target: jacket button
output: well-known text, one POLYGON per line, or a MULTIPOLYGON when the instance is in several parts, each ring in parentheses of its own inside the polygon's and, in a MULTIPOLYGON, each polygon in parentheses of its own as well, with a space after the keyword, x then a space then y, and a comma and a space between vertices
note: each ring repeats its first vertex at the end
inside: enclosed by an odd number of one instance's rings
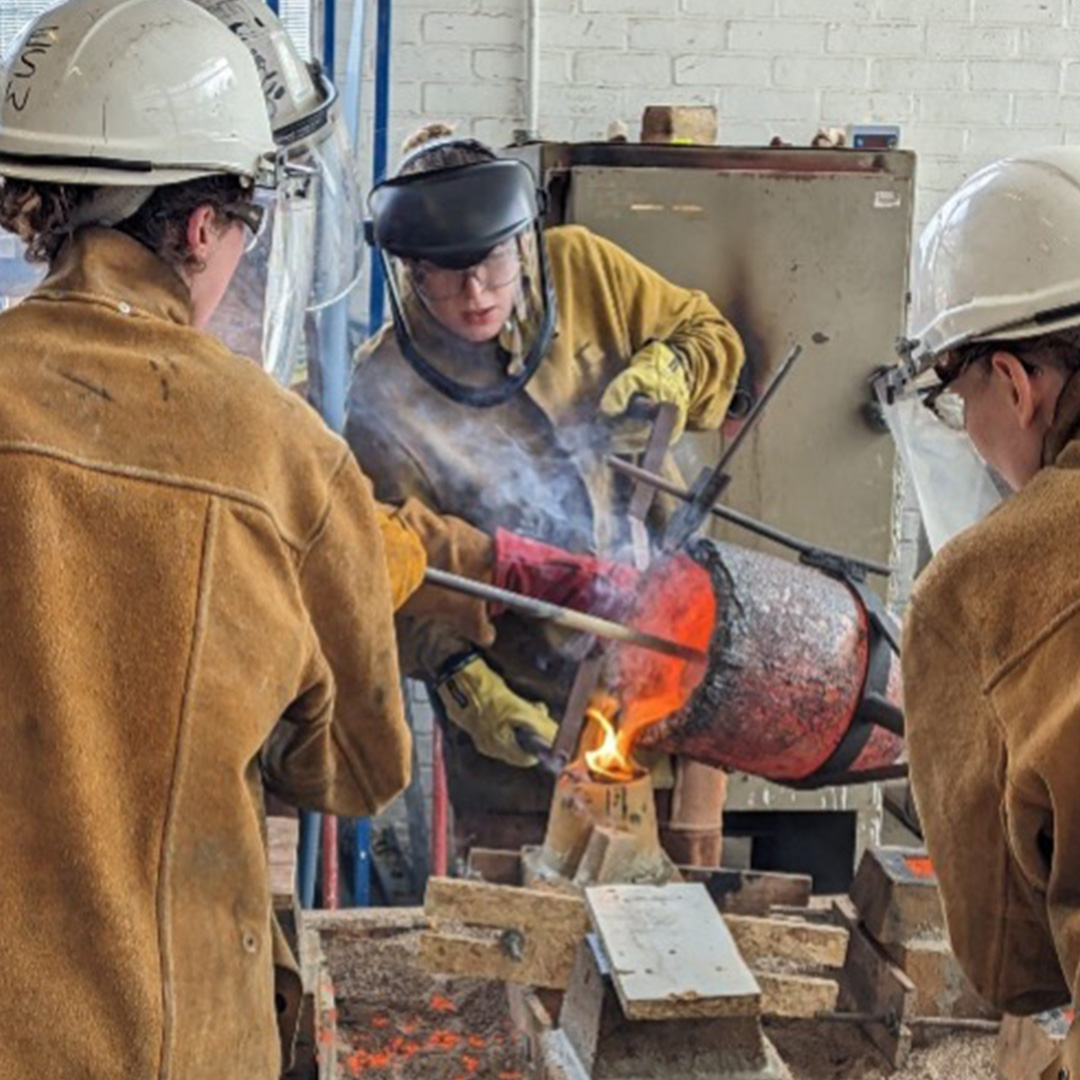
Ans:
POLYGON ((120 301, 118 304, 118 308, 119 312, 126 315, 131 314, 132 308, 130 304, 124 301, 120 301))
POLYGON ((258 942, 254 933, 250 931, 246 931, 242 937, 242 943, 244 950, 250 953, 255 953, 258 948, 258 942))

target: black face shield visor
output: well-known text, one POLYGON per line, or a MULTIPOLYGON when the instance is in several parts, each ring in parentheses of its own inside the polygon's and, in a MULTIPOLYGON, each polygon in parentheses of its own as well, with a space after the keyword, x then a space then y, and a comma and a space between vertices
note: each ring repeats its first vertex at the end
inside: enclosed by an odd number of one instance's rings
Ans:
POLYGON ((523 231, 541 216, 535 181, 529 167, 515 160, 501 159, 394 178, 375 186, 369 198, 369 241, 384 252, 404 259, 423 260, 448 268, 461 269, 477 264, 496 246, 523 231))
POLYGON ((442 393, 460 403, 478 408, 502 404, 531 380, 547 352, 554 334, 555 306, 541 228, 542 198, 529 167, 515 160, 498 159, 398 177, 375 186, 369 198, 368 241, 376 247, 386 274, 397 339, 406 359, 422 378, 442 393), (441 354, 436 335, 420 332, 427 315, 418 318, 417 306, 423 306, 418 280, 420 264, 461 271, 476 267, 500 246, 523 252, 519 294, 515 302, 515 315, 501 339, 514 344, 505 352, 506 376, 480 385, 466 383, 455 377, 441 354))

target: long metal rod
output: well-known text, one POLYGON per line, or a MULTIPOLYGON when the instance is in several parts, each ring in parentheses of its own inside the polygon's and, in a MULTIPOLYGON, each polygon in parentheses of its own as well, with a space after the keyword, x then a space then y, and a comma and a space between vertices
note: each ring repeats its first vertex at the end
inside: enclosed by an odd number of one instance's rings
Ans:
MULTIPOLYGON (((987 1019, 942 1017, 905 1017, 902 1022, 909 1027, 935 1028, 979 1032, 990 1034, 998 1033, 1001 1022, 987 1019)), ((824 1012, 815 1014, 814 1019, 823 1022, 869 1024, 880 1024, 890 1027, 895 1027, 898 1019, 892 1014, 879 1014, 856 1012, 824 1012)))
POLYGON ((714 467, 704 469, 688 494, 686 504, 677 511, 667 523, 661 543, 662 550, 669 553, 679 550, 702 527, 710 511, 720 500, 731 480, 727 468, 742 445, 756 425, 768 404, 787 377, 802 352, 801 345, 795 344, 782 361, 766 389, 747 415, 735 437, 727 447, 714 467))
POLYGON ((802 346, 796 343, 782 360, 769 384, 754 405, 731 442, 727 446, 715 468, 715 472, 722 473, 733 458, 743 442, 754 428, 758 419, 782 384, 802 352, 802 346))
MULTIPOLYGON (((716 504, 708 511, 715 516, 802 554, 809 554, 826 550, 809 543, 721 504, 716 504)), ((651 485, 658 490, 687 502, 693 500, 689 490, 656 473, 651 472, 615 456, 609 456, 604 460, 611 469, 628 477, 651 485)), ((826 552, 864 567, 870 573, 886 577, 892 575, 889 566, 838 553, 826 552)))
POLYGON ((703 652, 680 643, 637 630, 612 621, 519 594, 430 567, 425 572, 425 579, 428 583, 510 608, 530 617, 541 619, 566 628, 611 640, 615 640, 689 661, 702 661, 706 659, 703 652))

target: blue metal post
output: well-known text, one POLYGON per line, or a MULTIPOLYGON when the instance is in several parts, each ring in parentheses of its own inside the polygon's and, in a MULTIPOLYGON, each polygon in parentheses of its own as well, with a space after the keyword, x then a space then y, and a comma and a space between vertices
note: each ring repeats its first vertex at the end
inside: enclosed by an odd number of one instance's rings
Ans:
POLYGON ((313 811, 302 811, 301 816, 299 864, 298 869, 298 890, 301 907, 306 910, 314 908, 320 846, 321 824, 321 814, 313 811))
MULTIPOLYGON (((376 0, 377 8, 373 158, 372 164, 373 182, 377 183, 386 177, 388 154, 391 56, 392 0, 376 0)), ((379 260, 372 258, 368 328, 373 335, 383 323, 385 309, 385 284, 383 268, 379 260)))
POLYGON ((369 818, 356 819, 353 877, 352 889, 354 906, 366 907, 371 905, 371 837, 372 833, 371 822, 369 818))

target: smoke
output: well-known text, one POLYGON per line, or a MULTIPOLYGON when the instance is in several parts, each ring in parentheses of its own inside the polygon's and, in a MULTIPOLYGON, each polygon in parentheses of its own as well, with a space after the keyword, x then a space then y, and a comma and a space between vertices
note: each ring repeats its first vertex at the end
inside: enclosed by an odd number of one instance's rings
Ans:
POLYGON ((400 490, 400 477, 420 469, 431 490, 414 492, 441 512, 457 515, 491 534, 499 527, 575 552, 602 550, 610 556, 629 542, 618 522, 625 517, 624 485, 605 465, 604 458, 611 448, 611 425, 595 414, 577 423, 555 425, 526 394, 520 393, 502 405, 480 410, 426 394, 404 406, 383 391, 360 365, 351 388, 347 437, 380 497, 393 501, 413 492, 400 490))

